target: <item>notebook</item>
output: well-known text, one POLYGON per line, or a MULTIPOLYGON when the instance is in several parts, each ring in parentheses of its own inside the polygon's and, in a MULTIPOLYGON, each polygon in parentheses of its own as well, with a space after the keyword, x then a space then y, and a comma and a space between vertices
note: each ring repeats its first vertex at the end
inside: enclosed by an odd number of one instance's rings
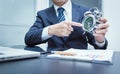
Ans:
POLYGON ((40 55, 40 53, 38 52, 31 51, 19 49, 17 49, 6 47, 0 47, 0 62, 5 61, 15 60, 28 58, 39 57, 40 55))
POLYGON ((73 60, 85 61, 89 62, 100 63, 108 64, 112 64, 113 52, 113 50, 86 50, 72 49, 68 49, 70 50, 62 51, 54 51, 52 52, 53 54, 48 55, 47 58, 58 59, 73 60))

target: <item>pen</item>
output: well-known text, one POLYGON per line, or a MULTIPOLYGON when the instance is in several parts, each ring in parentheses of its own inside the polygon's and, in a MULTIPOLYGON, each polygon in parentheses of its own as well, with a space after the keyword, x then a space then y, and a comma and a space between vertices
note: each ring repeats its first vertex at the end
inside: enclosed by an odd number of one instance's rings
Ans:
POLYGON ((50 54, 51 52, 52 51, 48 51, 44 52, 39 52, 42 54, 50 54))
POLYGON ((58 51, 51 51, 51 53, 56 54, 64 55, 69 56, 75 56, 76 54, 77 53, 70 52, 58 51))

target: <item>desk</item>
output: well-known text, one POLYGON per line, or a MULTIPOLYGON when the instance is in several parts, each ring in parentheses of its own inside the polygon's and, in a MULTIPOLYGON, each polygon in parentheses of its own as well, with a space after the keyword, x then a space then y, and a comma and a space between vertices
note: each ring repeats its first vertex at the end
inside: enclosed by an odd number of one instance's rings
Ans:
POLYGON ((47 59, 46 60, 45 55, 43 55, 39 58, 28 59, 15 61, 6 62, 0 63, 0 74, 120 74, 120 52, 115 52, 113 60, 113 65, 98 64, 86 62, 72 61, 60 60, 47 59))

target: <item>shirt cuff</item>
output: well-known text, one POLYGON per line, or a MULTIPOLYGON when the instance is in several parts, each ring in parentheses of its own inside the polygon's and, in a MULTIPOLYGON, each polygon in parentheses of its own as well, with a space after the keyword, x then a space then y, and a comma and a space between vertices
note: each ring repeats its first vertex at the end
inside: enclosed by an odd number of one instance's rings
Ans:
POLYGON ((49 26, 47 27, 45 27, 42 32, 42 39, 43 41, 48 39, 52 37, 52 35, 51 37, 48 33, 48 30, 49 26))
POLYGON ((105 38, 103 42, 101 42, 101 43, 95 40, 95 44, 99 46, 99 47, 103 47, 105 44, 105 38))

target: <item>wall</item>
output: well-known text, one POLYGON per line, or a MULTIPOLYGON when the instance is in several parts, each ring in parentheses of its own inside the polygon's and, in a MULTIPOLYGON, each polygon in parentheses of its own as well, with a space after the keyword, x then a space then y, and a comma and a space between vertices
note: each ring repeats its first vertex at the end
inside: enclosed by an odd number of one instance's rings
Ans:
POLYGON ((49 3, 48 4, 49 0, 0 0, 0 46, 5 46, 21 48, 21 47, 25 46, 24 39, 24 37, 26 33, 35 20, 36 15, 37 11, 41 10, 47 7, 48 7, 49 3))
POLYGON ((120 1, 120 0, 103 0, 103 7, 104 15, 108 20, 108 21, 110 24, 109 30, 107 36, 106 36, 109 42, 109 44, 108 49, 119 50, 120 52, 120 13, 119 15, 120 11, 120 3, 119 5, 120 1))
POLYGON ((35 11, 35 2, 36 4, 35 0, 0 0, 0 24, 4 24, 7 25, 5 24, 10 25, 23 25, 21 26, 27 25, 33 23, 34 19, 35 15, 34 17, 35 11))
POLYGON ((36 4, 36 0, 0 0, 0 46, 4 46, 17 47, 15 46, 20 47, 25 45, 24 40, 25 33, 27 32, 29 28, 33 23, 35 19, 35 14, 36 4))

